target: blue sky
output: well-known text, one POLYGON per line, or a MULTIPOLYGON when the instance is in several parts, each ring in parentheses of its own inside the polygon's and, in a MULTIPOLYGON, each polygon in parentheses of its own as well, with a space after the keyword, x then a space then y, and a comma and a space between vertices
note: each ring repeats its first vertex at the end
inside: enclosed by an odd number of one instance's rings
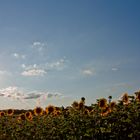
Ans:
POLYGON ((140 15, 140 3, 138 0, 134 1, 130 0, 105 0, 82 0, 78 1, 74 0, 26 0, 22 1, 16 0, 12 1, 6 0, 0 2, 0 84, 0 104, 1 108, 7 108, 11 107, 16 108, 32 108, 38 105, 45 106, 49 104, 60 105, 70 105, 75 100, 80 100, 80 98, 84 96, 88 105, 95 102, 97 98, 106 97, 112 95, 114 100, 118 99, 125 91, 131 94, 140 89, 140 81, 139 77, 140 73, 140 54, 140 15))

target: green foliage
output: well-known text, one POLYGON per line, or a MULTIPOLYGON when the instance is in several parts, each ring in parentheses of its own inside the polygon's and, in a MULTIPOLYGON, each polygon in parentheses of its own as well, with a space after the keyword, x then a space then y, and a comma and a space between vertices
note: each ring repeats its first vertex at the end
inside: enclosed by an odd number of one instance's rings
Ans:
MULTIPOLYGON (((115 140, 113 139, 119 140, 128 139, 126 140, 133 139, 135 140, 140 139, 140 101, 133 96, 129 96, 129 102, 125 103, 122 101, 118 102, 112 109, 111 107, 111 103, 107 104, 106 108, 101 108, 98 103, 101 100, 98 100, 97 104, 93 104, 90 106, 86 106, 84 103, 82 108, 75 107, 59 108, 55 109, 54 112, 47 114, 47 112, 39 116, 35 116, 32 111, 32 120, 24 119, 26 120, 19 119, 20 115, 15 113, 11 116, 6 115, 0 117, 0 139, 4 140, 32 140, 30 139, 39 140, 46 140, 44 139, 51 140, 115 140)), ((85 100, 84 97, 81 99, 85 100)), ((5 112, 7 111, 2 111, 5 112)))

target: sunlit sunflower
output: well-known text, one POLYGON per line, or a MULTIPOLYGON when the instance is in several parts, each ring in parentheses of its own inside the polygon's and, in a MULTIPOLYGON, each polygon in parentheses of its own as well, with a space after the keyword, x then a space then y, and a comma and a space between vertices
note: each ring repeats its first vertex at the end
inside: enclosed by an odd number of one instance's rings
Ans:
POLYGON ((114 109, 116 105, 116 101, 115 103, 114 101, 110 103, 111 110, 112 109, 114 109))
POLYGON ((84 108, 84 103, 85 102, 81 101, 78 103, 78 109, 80 110, 84 108))
POLYGON ((20 113, 19 119, 21 120, 25 120, 26 118, 24 113, 22 113, 21 115, 20 113))
POLYGON ((54 110, 56 110, 54 106, 50 105, 47 107, 46 106, 45 112, 46 110, 46 114, 50 114, 54 112, 56 111, 54 110))
POLYGON ((1 117, 5 116, 5 112, 1 111, 0 113, 0 117, 1 117))
POLYGON ((43 109, 40 107, 36 107, 34 110, 34 114, 37 116, 39 116, 43 115, 43 109))
POLYGON ((19 115, 17 118, 17 123, 21 123, 21 119, 19 115))
POLYGON ((87 109, 85 109, 84 114, 87 115, 89 114, 89 110, 87 109))
POLYGON ((107 100, 105 98, 101 98, 103 99, 100 99, 98 103, 99 107, 103 109, 107 107, 107 100))
POLYGON ((54 116, 59 116, 61 113, 60 109, 59 111, 57 111, 55 110, 53 113, 54 116))
POLYGON ((135 92, 136 96, 136 100, 139 101, 140 101, 140 91, 136 91, 138 92, 135 92))
POLYGON ((122 100, 124 104, 128 104, 129 102, 129 98, 127 93, 126 93, 122 96, 122 100))
POLYGON ((110 112, 111 114, 111 111, 110 107, 106 107, 103 111, 102 109, 101 116, 107 116, 110 112))
POLYGON ((61 110, 60 107, 55 107, 56 112, 57 111, 60 111, 61 110))
POLYGON ((30 112, 26 112, 25 115, 26 119, 30 121, 31 121, 33 117, 32 118, 32 113, 30 112))
POLYGON ((75 101, 72 103, 72 107, 75 109, 78 109, 79 104, 77 103, 79 102, 75 101))
POLYGON ((7 111, 7 115, 10 116, 12 116, 14 114, 14 110, 12 109, 8 109, 7 111))
POLYGON ((103 116, 103 117, 108 115, 108 112, 103 112, 102 111, 101 116, 103 116))

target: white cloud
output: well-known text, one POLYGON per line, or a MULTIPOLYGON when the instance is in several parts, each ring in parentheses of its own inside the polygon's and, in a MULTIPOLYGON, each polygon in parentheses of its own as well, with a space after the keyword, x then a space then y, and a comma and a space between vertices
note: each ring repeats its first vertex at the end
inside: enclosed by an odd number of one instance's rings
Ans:
POLYGON ((39 65, 38 67, 37 64, 29 65, 28 66, 24 64, 22 64, 21 67, 26 70, 29 70, 37 68, 39 69, 39 65))
POLYGON ((17 53, 13 53, 12 55, 17 59, 25 59, 26 57, 26 55, 17 53))
POLYGON ((65 60, 63 59, 62 59, 58 60, 58 61, 45 64, 46 69, 51 70, 55 70, 53 69, 58 70, 63 70, 63 69, 65 65, 65 60))
POLYGON ((40 69, 33 68, 33 69, 26 70, 22 72, 22 75, 25 76, 42 76, 46 74, 48 72, 44 71, 46 70, 40 69))
POLYGON ((82 74, 86 76, 91 76, 95 75, 95 70, 93 69, 84 69, 83 71, 82 69, 82 74))
POLYGON ((27 65, 23 64, 21 66, 24 70, 21 74, 21 75, 26 76, 43 76, 48 73, 46 71, 45 69, 40 67, 36 64, 25 66, 27 65))
POLYGON ((41 92, 36 91, 32 92, 28 94, 23 98, 26 99, 36 99, 41 97, 42 96, 46 98, 57 98, 62 96, 62 94, 58 92, 45 92, 47 91, 41 92))
POLYGON ((38 51, 42 51, 43 49, 47 44, 45 43, 41 43, 43 42, 35 41, 37 42, 33 42, 32 47, 32 48, 36 48, 38 51))
POLYGON ((19 99, 19 98, 23 97, 23 95, 22 91, 18 91, 20 90, 16 87, 8 87, 6 88, 0 89, 0 96, 8 97, 13 98, 19 99))
POLYGON ((17 87, 13 86, 14 87, 10 86, 12 87, 8 87, 6 88, 0 89, 0 96, 6 97, 14 99, 20 99, 18 100, 23 99, 36 99, 41 97, 42 96, 46 98, 56 98, 63 97, 61 93, 57 92, 53 92, 41 91, 41 92, 39 91, 25 92, 25 90, 22 90, 17 87))
POLYGON ((28 65, 22 64, 21 66, 24 70, 21 74, 21 75, 26 76, 45 76, 43 75, 47 74, 47 72, 55 70, 63 70, 63 69, 65 66, 65 60, 63 59, 61 59, 55 62, 52 62, 44 64, 36 65, 38 64, 28 65))

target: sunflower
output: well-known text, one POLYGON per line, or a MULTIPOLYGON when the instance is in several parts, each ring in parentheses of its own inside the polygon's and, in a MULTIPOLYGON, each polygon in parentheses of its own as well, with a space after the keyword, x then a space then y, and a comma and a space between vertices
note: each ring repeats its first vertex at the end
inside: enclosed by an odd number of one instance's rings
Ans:
POLYGON ((26 118, 24 113, 22 113, 21 115, 20 113, 19 119, 21 120, 25 120, 26 118))
POLYGON ((33 117, 32 118, 32 113, 30 112, 26 112, 25 115, 26 119, 30 121, 31 121, 33 117))
POLYGON ((107 100, 105 98, 101 98, 103 99, 100 99, 98 103, 99 107, 103 109, 107 107, 107 100))
POLYGON ((75 109, 77 109, 79 105, 77 101, 75 101, 72 103, 72 107, 75 109))
POLYGON ((78 109, 80 110, 84 108, 84 103, 85 102, 81 101, 78 103, 78 109))
POLYGON ((50 105, 47 107, 46 106, 45 112, 46 110, 46 114, 50 114, 54 112, 56 111, 54 110, 56 110, 54 106, 50 105))
POLYGON ((140 101, 140 91, 136 91, 138 92, 135 92, 136 96, 136 100, 139 101, 140 101))
POLYGON ((126 93, 122 96, 122 100, 124 104, 128 104, 129 100, 128 94, 126 93))
POLYGON ((40 107, 36 107, 34 110, 34 114, 37 116, 39 116, 43 115, 43 109, 40 107))
POLYGON ((60 109, 59 111, 54 111, 53 114, 55 116, 59 116, 61 113, 60 109))
POLYGON ((102 109, 101 116, 107 116, 110 112, 111 114, 111 111, 110 107, 106 107, 103 111, 102 109))
POLYGON ((0 117, 1 117, 5 116, 5 112, 1 111, 3 112, 0 112, 0 117))
POLYGON ((17 123, 21 123, 21 118, 22 117, 18 116, 17 121, 17 123))
POLYGON ((114 101, 110 103, 110 106, 112 110, 116 105, 116 101, 115 103, 114 101))
POLYGON ((85 109, 84 114, 87 115, 89 114, 89 110, 87 109, 85 109))
POLYGON ((10 116, 12 116, 14 114, 14 110, 12 109, 8 109, 7 111, 7 115, 10 116))

